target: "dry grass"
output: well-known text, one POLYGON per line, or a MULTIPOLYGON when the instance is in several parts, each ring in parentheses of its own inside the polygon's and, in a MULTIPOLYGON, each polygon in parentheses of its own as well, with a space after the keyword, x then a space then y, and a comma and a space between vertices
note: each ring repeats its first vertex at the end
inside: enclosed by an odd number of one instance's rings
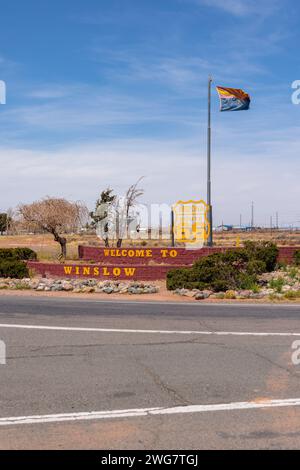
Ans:
MULTIPOLYGON (((261 240, 270 240, 276 243, 280 246, 300 246, 300 231, 296 232, 276 231, 259 231, 255 232, 220 232, 214 234, 214 241, 217 246, 232 246, 236 245, 238 240, 242 243, 243 241, 248 240, 260 241, 261 240)), ((17 246, 28 247, 36 251, 40 260, 56 260, 60 251, 59 246, 53 239, 51 235, 43 234, 45 235, 22 235, 0 236, 0 248, 19 247, 17 246)), ((68 253, 67 260, 78 260, 78 245, 104 246, 96 235, 85 235, 67 235, 68 242, 67 249, 68 253)), ((170 246, 170 240, 152 240, 144 241, 141 240, 137 241, 125 241, 123 246, 144 246, 149 247, 166 246, 170 246)))
POLYGON ((219 232, 214 234, 215 243, 219 246, 225 246, 236 245, 238 239, 242 244, 244 240, 260 241, 271 241, 275 243, 279 246, 300 246, 300 231, 290 231, 272 230, 260 230, 262 231, 246 232, 233 231, 231 232, 219 232))
MULTIPOLYGON (((33 249, 37 253, 40 260, 57 260, 60 252, 60 248, 58 243, 54 242, 53 236, 44 234, 46 235, 24 235, 4 236, 0 236, 0 248, 27 247, 33 249)), ((68 236, 68 259, 73 260, 78 259, 78 246, 81 242, 81 238, 78 236, 68 236)))

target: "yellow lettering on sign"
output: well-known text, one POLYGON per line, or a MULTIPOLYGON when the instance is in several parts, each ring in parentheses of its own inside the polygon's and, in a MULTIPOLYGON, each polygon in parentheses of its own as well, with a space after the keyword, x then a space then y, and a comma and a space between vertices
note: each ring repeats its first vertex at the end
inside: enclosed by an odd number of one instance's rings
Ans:
POLYGON ((106 257, 110 256, 110 250, 108 249, 104 249, 104 254, 106 257))
POLYGON ((113 271, 113 275, 117 277, 119 277, 121 274, 121 269, 119 268, 114 268, 113 271))
POLYGON ((99 268, 98 267, 94 267, 93 271, 95 276, 99 276, 100 272, 99 274, 99 268))
POLYGON ((110 255, 113 257, 115 257, 115 251, 113 248, 110 252, 110 255))
POLYGON ((135 254, 134 250, 128 250, 128 256, 130 257, 134 257, 135 255, 135 254))
POLYGON ((144 250, 136 250, 136 256, 139 257, 144 257, 145 253, 144 254, 144 250))
POLYGON ((178 253, 176 250, 171 250, 170 253, 170 257, 174 258, 177 257, 178 253))
POLYGON ((110 273, 107 267, 104 267, 103 270, 103 275, 106 276, 110 276, 110 273))
POLYGON ((131 277, 135 274, 136 268, 124 268, 125 275, 128 277, 132 276, 131 277))
POLYGON ((151 249, 147 249, 146 252, 146 257, 152 257, 152 250, 151 249))
POLYGON ((89 276, 90 274, 90 268, 88 267, 84 267, 83 270, 83 275, 85 276, 89 276))
POLYGON ((76 265, 75 270, 76 275, 80 275, 80 270, 78 266, 77 267, 76 265))
POLYGON ((161 252, 162 258, 166 258, 168 253, 168 250, 164 249, 162 249, 161 252))
POLYGON ((125 250, 122 250, 122 255, 123 257, 127 257, 127 250, 123 249, 125 250))
POLYGON ((72 266, 64 266, 64 270, 65 274, 70 275, 72 272, 72 266))

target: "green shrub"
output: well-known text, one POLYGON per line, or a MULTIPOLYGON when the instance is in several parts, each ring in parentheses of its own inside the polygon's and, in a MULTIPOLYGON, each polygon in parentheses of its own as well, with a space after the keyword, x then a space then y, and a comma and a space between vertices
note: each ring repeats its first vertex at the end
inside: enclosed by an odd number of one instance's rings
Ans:
POLYGON ((27 266, 25 262, 18 260, 0 260, 0 277, 7 278, 9 278, 7 277, 19 279, 24 278, 29 276, 29 274, 27 266))
POLYGON ((271 272, 275 270, 277 264, 277 260, 279 252, 278 247, 274 243, 267 241, 257 243, 252 241, 245 241, 244 246, 244 250, 247 254, 249 260, 253 260, 260 261, 265 263, 266 269, 267 272, 271 272))
POLYGON ((241 273, 239 279, 239 288, 245 290, 251 290, 254 292, 258 292, 259 288, 258 284, 257 283, 257 275, 255 274, 241 273))
POLYGON ((266 270, 266 264, 264 261, 252 259, 247 264, 246 269, 247 273, 251 278, 251 274, 253 276, 264 273, 266 270))
POLYGON ((253 293, 259 293, 260 291, 260 286, 258 284, 254 284, 254 286, 253 284, 250 290, 252 290, 253 293))
POLYGON ((16 258, 16 256, 13 249, 3 248, 1 249, 0 250, 0 263, 3 260, 15 260, 16 258))
POLYGON ((201 290, 208 289, 218 292, 222 292, 239 289, 257 289, 257 277, 264 272, 274 270, 276 263, 278 252, 277 246, 269 242, 256 243, 250 242, 246 242, 245 247, 238 250, 229 250, 222 253, 216 253, 202 258, 195 262, 191 268, 176 269, 169 272, 167 276, 167 287, 170 291, 179 288, 184 288, 191 289, 196 288, 201 290))
POLYGON ((31 290, 31 289, 30 285, 20 282, 15 284, 14 285, 14 289, 17 290, 31 290))
POLYGON ((25 247, 19 247, 13 249, 17 259, 22 260, 37 260, 37 256, 36 252, 29 248, 25 247))
POLYGON ((25 248, 21 247, 19 248, 4 248, 0 249, 0 261, 3 260, 35 260, 37 259, 37 255, 34 251, 29 248, 25 248))
POLYGON ((292 267, 288 270, 288 274, 291 279, 296 279, 298 275, 298 271, 299 272, 297 267, 292 267))
POLYGON ((219 279, 215 281, 209 287, 207 284, 206 288, 208 289, 210 287, 216 292, 225 292, 232 289, 232 283, 229 282, 224 279, 219 279))
POLYGON ((277 293, 281 293, 282 291, 282 289, 285 283, 285 281, 284 279, 280 277, 281 278, 273 279, 269 282, 269 287, 275 290, 276 290, 277 293))
POLYGON ((297 266, 300 266, 300 250, 296 250, 293 257, 294 264, 297 266))

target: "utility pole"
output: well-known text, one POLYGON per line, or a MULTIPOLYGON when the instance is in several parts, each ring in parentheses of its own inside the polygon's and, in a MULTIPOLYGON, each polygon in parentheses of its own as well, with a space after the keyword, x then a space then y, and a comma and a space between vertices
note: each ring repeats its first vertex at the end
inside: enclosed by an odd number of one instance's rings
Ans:
POLYGON ((175 242, 174 225, 174 211, 172 207, 171 214, 171 246, 174 247, 175 247, 175 242))
POLYGON ((279 215, 277 211, 276 214, 276 229, 279 230, 279 215))
POLYGON ((251 207, 251 229, 255 228, 254 227, 254 203, 252 200, 251 207))
POLYGON ((209 209, 208 219, 210 227, 210 231, 207 243, 208 246, 213 246, 213 218, 212 211, 211 188, 211 90, 212 78, 213 77, 209 76, 208 81, 208 117, 207 140, 207 202, 209 209))
POLYGON ((240 230, 242 227, 242 214, 240 214, 240 230))

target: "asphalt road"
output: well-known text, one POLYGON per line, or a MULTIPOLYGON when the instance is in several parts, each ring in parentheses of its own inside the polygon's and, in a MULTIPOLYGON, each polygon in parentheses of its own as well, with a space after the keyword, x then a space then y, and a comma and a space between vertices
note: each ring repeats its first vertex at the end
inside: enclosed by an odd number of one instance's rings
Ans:
POLYGON ((41 297, 4 297, 0 297, 0 338, 6 345, 6 365, 0 365, 0 449, 7 449, 229 449, 296 449, 300 447, 300 365, 292 364, 293 342, 300 341, 300 306, 188 304, 84 301, 41 297))

